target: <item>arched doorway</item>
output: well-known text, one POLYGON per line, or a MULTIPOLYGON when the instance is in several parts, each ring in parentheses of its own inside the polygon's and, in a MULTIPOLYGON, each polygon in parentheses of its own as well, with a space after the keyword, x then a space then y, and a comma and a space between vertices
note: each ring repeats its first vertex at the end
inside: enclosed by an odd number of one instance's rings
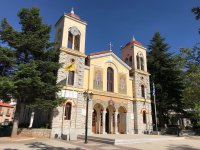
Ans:
POLYGON ((114 134, 115 132, 115 110, 114 106, 110 105, 109 105, 106 110, 106 121, 105 132, 107 132, 109 134, 114 134))
POLYGON ((102 134, 103 130, 103 119, 102 121, 103 117, 102 119, 103 115, 103 106, 101 104, 97 103, 98 104, 95 104, 93 109, 94 111, 93 110, 92 121, 92 132, 96 134, 102 134))
POLYGON ((117 119, 118 132, 122 134, 125 134, 126 132, 126 108, 121 106, 120 106, 118 110, 119 113, 117 119))
POLYGON ((93 109, 92 120, 92 132, 95 133, 96 133, 96 129, 97 117, 97 113, 95 109, 93 109))

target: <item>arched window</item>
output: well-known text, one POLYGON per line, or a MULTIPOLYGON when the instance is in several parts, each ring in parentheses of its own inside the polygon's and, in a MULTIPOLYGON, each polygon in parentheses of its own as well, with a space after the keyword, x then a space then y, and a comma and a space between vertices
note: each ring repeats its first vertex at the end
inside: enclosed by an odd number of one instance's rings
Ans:
POLYGON ((132 64, 132 56, 130 56, 129 61, 129 65, 131 68, 132 64))
POLYGON ((146 111, 143 111, 143 123, 146 124, 146 111))
POLYGON ((143 70, 144 70, 144 62, 143 57, 140 57, 140 66, 141 64, 140 69, 143 70))
POLYGON ((137 54, 136 58, 137 62, 137 69, 140 69, 140 65, 139 56, 137 54))
POLYGON ((141 97, 145 98, 145 89, 144 85, 141 85, 141 97))
POLYGON ((81 34, 77 27, 73 26, 74 27, 70 27, 68 32, 68 36, 67 47, 68 48, 76 50, 78 50, 79 52, 80 48, 80 36, 81 34))
POLYGON ((72 109, 71 103, 67 102, 69 103, 66 103, 65 110, 65 119, 67 120, 71 120, 71 107, 72 109))
POLYGON ((142 70, 144 70, 144 59, 142 53, 139 52, 136 57, 137 63, 137 69, 142 70))
POLYGON ((68 85, 74 85, 74 73, 75 75, 74 71, 69 71, 68 76, 68 85))
POLYGON ((125 62, 128 66, 128 58, 127 59, 126 57, 125 62))
POLYGON ((71 32, 69 30, 68 33, 68 41, 67 48, 68 48, 72 49, 73 41, 73 36, 71 32))
POLYGON ((76 35, 75 38, 74 45, 74 49, 79 51, 80 47, 80 35, 76 35))
POLYGON ((112 68, 110 67, 108 67, 107 70, 107 91, 112 92, 114 91, 114 72, 112 68))

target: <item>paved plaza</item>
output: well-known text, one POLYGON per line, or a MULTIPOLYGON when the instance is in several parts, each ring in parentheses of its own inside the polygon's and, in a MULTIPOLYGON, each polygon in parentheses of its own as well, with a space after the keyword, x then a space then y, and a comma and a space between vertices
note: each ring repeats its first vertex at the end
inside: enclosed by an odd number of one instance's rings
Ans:
MULTIPOLYGON (((157 140, 150 140, 149 142, 145 141, 138 143, 129 144, 115 145, 97 142, 91 141, 89 140, 87 144, 84 144, 84 140, 70 141, 71 142, 66 141, 50 139, 33 138, 25 137, 18 137, 16 138, 0 138, 0 150, 200 150, 200 137, 189 137, 177 139, 173 137, 170 139, 165 138, 165 140, 155 141, 157 140)), ((146 140, 147 137, 150 139, 155 139, 155 137, 149 135, 149 136, 144 136, 146 140)), ((163 135, 160 138, 164 139, 163 135)), ((159 136, 156 137, 157 139, 159 136)), ((142 139, 142 137, 139 138, 142 139)))

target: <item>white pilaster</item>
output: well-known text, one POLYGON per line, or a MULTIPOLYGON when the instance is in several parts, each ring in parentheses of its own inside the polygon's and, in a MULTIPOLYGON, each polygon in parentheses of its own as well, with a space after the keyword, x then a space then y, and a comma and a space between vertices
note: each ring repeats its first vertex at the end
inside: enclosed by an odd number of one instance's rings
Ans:
POLYGON ((128 123, 128 113, 125 113, 126 117, 126 134, 130 134, 129 133, 128 130, 129 132, 128 123))
POLYGON ((117 122, 118 111, 116 111, 115 114, 115 134, 119 134, 118 129, 118 120, 117 122))
POLYGON ((102 118, 103 122, 103 125, 102 123, 103 129, 102 133, 103 131, 103 134, 106 134, 105 130, 106 124, 105 125, 106 121, 105 123, 106 117, 106 115, 107 111, 103 111, 103 117, 102 115, 103 119, 102 118))

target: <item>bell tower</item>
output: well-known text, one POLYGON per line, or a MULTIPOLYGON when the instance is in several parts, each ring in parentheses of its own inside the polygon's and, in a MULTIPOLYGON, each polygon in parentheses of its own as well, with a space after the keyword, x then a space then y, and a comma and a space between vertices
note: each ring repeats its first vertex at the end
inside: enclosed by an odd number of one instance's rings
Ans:
POLYGON ((75 14, 73 8, 72 9, 70 13, 65 13, 57 22, 55 26, 56 26, 56 36, 55 40, 58 44, 58 48, 72 50, 72 51, 74 50, 79 53, 85 54, 85 43, 86 27, 87 23, 85 21, 81 20, 79 16, 75 14))
POLYGON ((87 23, 81 19, 78 15, 75 14, 73 8, 70 13, 65 13, 57 22, 55 26, 56 30, 55 42, 57 43, 56 47, 59 51, 59 62, 63 66, 59 68, 57 76, 57 84, 63 85, 61 91, 57 94, 61 97, 63 97, 67 100, 63 104, 63 105, 56 108, 57 110, 53 113, 57 114, 53 117, 52 124, 52 131, 51 136, 53 137, 57 135, 58 137, 62 137, 62 135, 69 135, 70 133, 70 138, 76 135, 76 132, 82 134, 84 133, 84 128, 85 118, 82 113, 85 105, 85 101, 83 95, 84 78, 85 56, 86 58, 85 51, 85 45, 86 27, 87 23), (56 113, 56 111, 60 112, 61 113, 56 113), (69 130, 70 127, 70 132, 69 130))
POLYGON ((56 26, 56 35, 55 40, 57 44, 56 46, 60 51, 59 62, 63 64, 63 67, 58 70, 58 75, 57 84, 61 83, 63 85, 71 86, 79 88, 83 88, 83 83, 84 65, 84 61, 86 56, 85 53, 85 47, 86 27, 87 23, 81 19, 78 15, 75 14, 73 8, 72 9, 70 13, 65 13, 57 22, 55 26, 56 26), (66 76, 66 72, 65 67, 71 63, 73 62, 75 65, 76 71, 75 69, 73 72, 69 72, 66 76), (73 81, 71 81, 72 79, 73 77, 73 81))
POLYGON ((122 54, 122 60, 132 68, 130 71, 130 75, 133 79, 133 105, 134 121, 134 125, 135 133, 139 133, 146 129, 150 126, 152 121, 151 114, 151 108, 150 91, 149 72, 148 74, 147 69, 146 48, 140 43, 133 38, 133 40, 132 40, 125 45, 121 50, 122 54))

